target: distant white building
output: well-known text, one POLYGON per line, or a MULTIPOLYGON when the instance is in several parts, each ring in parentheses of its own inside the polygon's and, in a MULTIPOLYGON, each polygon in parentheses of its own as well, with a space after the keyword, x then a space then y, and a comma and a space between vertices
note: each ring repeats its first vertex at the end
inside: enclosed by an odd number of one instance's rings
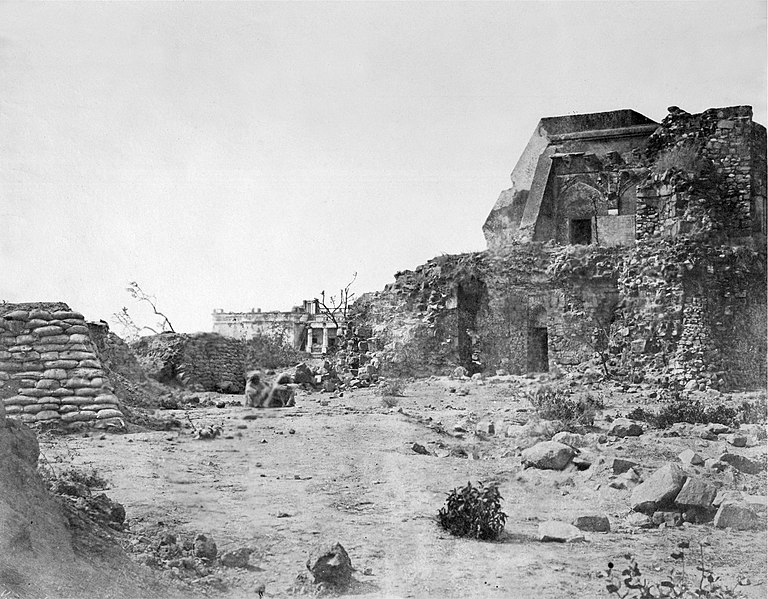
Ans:
POLYGON ((301 306, 297 306, 287 312, 275 311, 263 312, 259 309, 254 309, 249 312, 229 312, 219 309, 213 311, 213 332, 228 337, 246 340, 262 335, 279 339, 285 344, 310 353, 315 356, 320 356, 337 346, 337 339, 341 336, 344 323, 337 316, 338 327, 328 315, 322 312, 318 300, 305 300, 301 306))

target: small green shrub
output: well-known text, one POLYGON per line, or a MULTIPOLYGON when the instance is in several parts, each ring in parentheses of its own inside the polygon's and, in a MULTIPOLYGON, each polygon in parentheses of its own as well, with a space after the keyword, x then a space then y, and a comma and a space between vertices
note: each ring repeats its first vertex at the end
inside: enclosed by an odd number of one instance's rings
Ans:
POLYGON ((70 468, 62 472, 61 478, 77 483, 82 484, 91 489, 105 489, 108 485, 107 481, 94 468, 81 470, 74 468, 70 468))
POLYGON ((593 426, 597 410, 601 409, 605 406, 600 399, 592 394, 582 390, 575 391, 568 387, 544 384, 526 392, 527 396, 540 418, 547 420, 559 420, 563 422, 566 428, 577 425, 586 426, 593 426))
POLYGON ((662 175, 666 172, 671 171, 676 171, 697 176, 702 174, 707 168, 708 162, 700 156, 698 149, 694 144, 685 144, 684 145, 674 146, 665 150, 659 154, 651 170, 658 175, 662 175))
POLYGON ((399 397, 395 396, 383 396, 381 401, 383 406, 390 408, 397 406, 399 403, 399 397))
POLYGON ((700 544, 700 555, 696 569, 700 573, 696 582, 690 580, 685 571, 685 549, 689 549, 689 543, 685 541, 678 544, 678 550, 669 555, 673 560, 681 565, 681 569, 672 568, 669 575, 657 583, 644 578, 636 560, 629 554, 624 555, 628 565, 619 573, 615 572, 613 563, 609 562, 607 575, 608 579, 606 589, 610 595, 626 599, 654 599, 659 598, 682 599, 739 599, 746 596, 734 589, 724 586, 711 568, 707 567, 704 558, 703 545, 700 544))
POLYGON ((747 424, 765 424, 768 413, 768 403, 765 396, 753 402, 744 401, 738 408, 738 419, 740 423, 747 424))
POLYGON ((82 485, 92 490, 102 490, 108 488, 108 482, 96 469, 79 469, 71 467, 57 474, 48 460, 41 452, 41 458, 38 463, 38 470, 45 484, 49 488, 58 481, 65 483, 73 483, 78 485, 82 485))
MULTIPOLYGON (((389 379, 380 382, 378 386, 375 389, 375 393, 384 397, 385 398, 396 398, 404 396, 405 385, 400 379, 389 379)), ((397 405, 397 401, 395 401, 390 407, 397 405)))
POLYGON ((438 519, 441 527, 454 536, 475 538, 482 540, 494 540, 500 535, 504 528, 507 516, 501 509, 501 496, 496 485, 490 485, 486 487, 481 483, 475 488, 469 481, 466 487, 453 489, 448 496, 445 506, 438 511, 438 519))
POLYGON ((717 423, 731 426, 737 423, 738 411, 723 404, 707 408, 699 401, 680 400, 669 403, 664 406, 658 411, 649 410, 639 407, 628 413, 625 417, 646 422, 657 428, 667 428, 676 423, 702 424, 717 423))

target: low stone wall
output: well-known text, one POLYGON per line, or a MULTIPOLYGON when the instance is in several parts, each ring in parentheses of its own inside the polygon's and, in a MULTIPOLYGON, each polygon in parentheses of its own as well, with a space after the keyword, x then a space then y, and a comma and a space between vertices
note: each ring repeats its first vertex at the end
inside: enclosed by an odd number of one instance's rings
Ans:
POLYGON ((0 391, 7 416, 26 422, 58 421, 73 428, 85 425, 101 428, 124 425, 116 396, 96 353, 83 315, 73 311, 64 303, 34 303, 30 304, 3 304, 0 308, 0 391))
POLYGON ((142 338, 131 344, 131 349, 148 375, 160 382, 189 387, 198 386, 207 391, 217 391, 237 394, 244 392, 245 372, 254 369, 272 369, 292 366, 307 359, 308 355, 281 344, 279 340, 258 336, 247 340, 233 339, 214 333, 183 334, 163 333, 142 338))
POLYGON ((245 357, 245 350, 243 341, 224 337, 217 334, 209 334, 200 334, 189 337, 183 347, 177 367, 177 378, 185 385, 196 384, 202 386, 205 390, 224 391, 234 393, 244 393, 245 357))

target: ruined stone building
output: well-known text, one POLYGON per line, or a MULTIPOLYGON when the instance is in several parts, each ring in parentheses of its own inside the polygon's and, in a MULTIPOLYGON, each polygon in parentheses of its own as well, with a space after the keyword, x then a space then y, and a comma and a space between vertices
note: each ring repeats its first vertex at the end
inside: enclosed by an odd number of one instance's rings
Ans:
POLYGON ((766 376, 766 289, 765 266, 766 129, 753 121, 751 107, 737 106, 690 114, 674 106, 660 124, 632 110, 542 118, 511 175, 512 187, 502 192, 483 227, 489 250, 456 256, 441 256, 412 271, 400 272, 386 290, 360 299, 356 316, 372 327, 375 344, 394 366, 408 372, 431 373, 458 365, 517 373, 547 371, 552 363, 569 368, 590 363, 630 379, 674 383, 686 389, 764 385, 766 376))
POLYGON ((255 336, 268 336, 279 340, 283 343, 316 356, 320 356, 335 348, 343 323, 335 323, 321 308, 318 300, 305 300, 301 306, 297 306, 288 312, 276 311, 262 312, 259 308, 246 312, 226 312, 219 310, 213 311, 213 332, 227 337, 245 340, 251 339, 255 336))

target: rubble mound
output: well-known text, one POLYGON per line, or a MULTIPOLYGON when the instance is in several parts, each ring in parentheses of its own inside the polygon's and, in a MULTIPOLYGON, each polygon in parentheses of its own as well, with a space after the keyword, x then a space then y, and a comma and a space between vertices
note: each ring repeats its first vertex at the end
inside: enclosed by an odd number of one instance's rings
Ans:
POLYGON ((169 591, 129 560, 112 535, 70 502, 50 494, 37 470, 38 444, 35 433, 25 425, 0 414, 0 531, 0 589, 11 597, 41 596, 77 598, 82 597, 107 597, 134 598, 169 596, 169 591))

